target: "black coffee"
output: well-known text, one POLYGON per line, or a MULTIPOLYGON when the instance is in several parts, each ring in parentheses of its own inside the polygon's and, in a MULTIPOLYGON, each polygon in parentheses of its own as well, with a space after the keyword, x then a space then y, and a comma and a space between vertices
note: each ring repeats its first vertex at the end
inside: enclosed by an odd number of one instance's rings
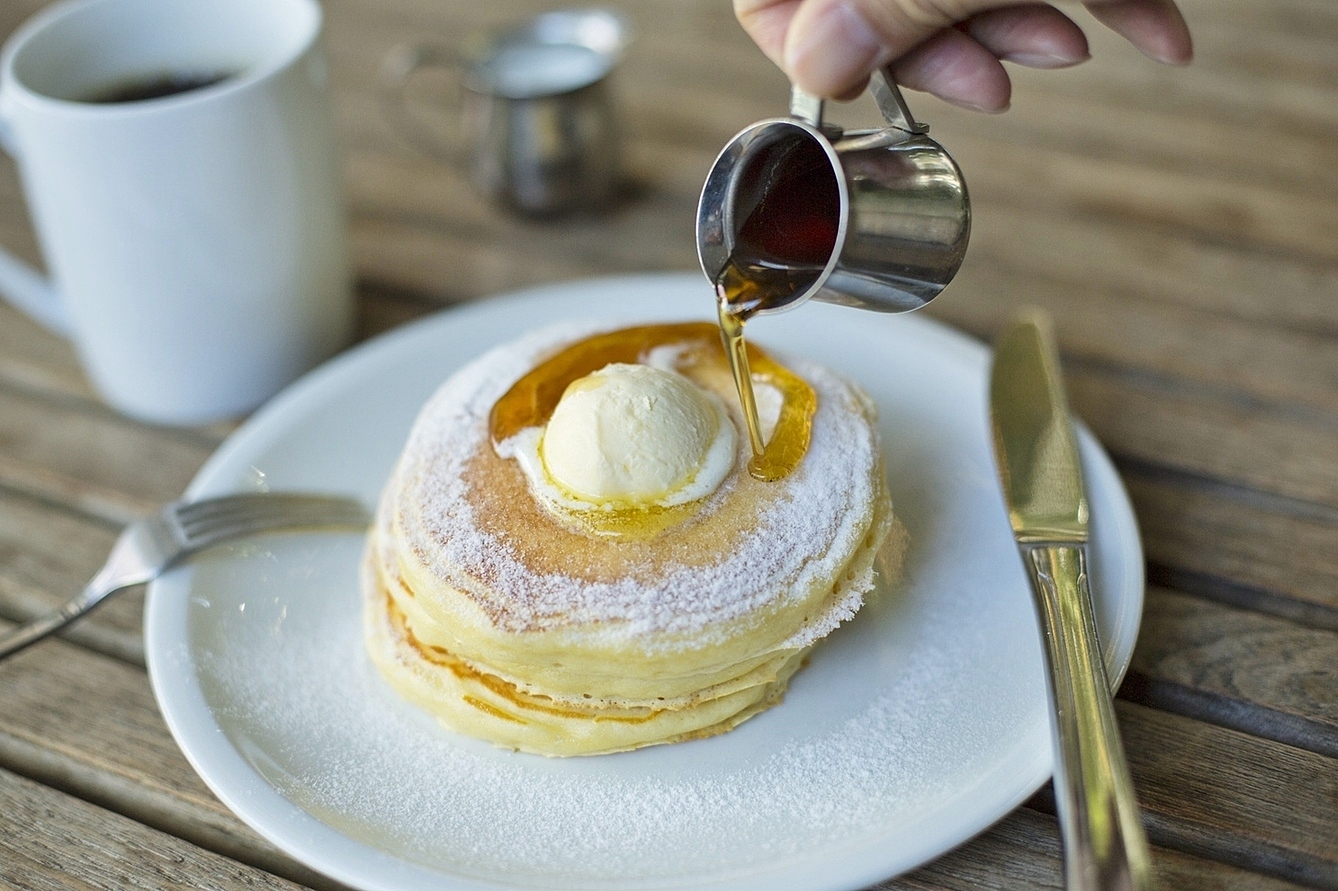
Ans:
POLYGON ((166 97, 208 87, 221 82, 232 76, 232 72, 167 72, 131 78, 100 88, 82 99, 86 102, 104 104, 134 102, 166 97))

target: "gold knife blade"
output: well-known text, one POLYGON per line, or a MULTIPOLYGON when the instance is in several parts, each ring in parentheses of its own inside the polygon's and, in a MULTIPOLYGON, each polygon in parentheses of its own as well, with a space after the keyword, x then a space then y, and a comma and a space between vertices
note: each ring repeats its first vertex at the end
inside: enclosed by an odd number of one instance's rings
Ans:
POLYGON ((1011 524, 1018 541, 1087 542, 1088 513, 1078 449, 1069 415, 1049 320, 1041 313, 1033 311, 1023 315, 1001 335, 997 343, 991 382, 991 404, 994 445, 1011 524))
POLYGON ((1152 888, 1150 857, 1119 735, 1094 617, 1087 566, 1088 511, 1078 447, 1066 401, 1049 318, 1032 310, 1010 325, 997 342, 990 387, 993 442, 1004 498, 1035 599, 1044 644, 1055 756, 1054 788, 1065 852, 1066 887, 1086 891, 1145 891, 1152 888))

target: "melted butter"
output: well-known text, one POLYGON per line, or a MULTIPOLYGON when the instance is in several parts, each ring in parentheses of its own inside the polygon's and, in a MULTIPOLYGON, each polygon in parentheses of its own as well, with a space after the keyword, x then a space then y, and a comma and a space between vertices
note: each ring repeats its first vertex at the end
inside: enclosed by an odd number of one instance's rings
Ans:
POLYGON ((568 526, 582 530, 598 538, 614 538, 624 540, 649 540, 692 517, 697 509, 694 503, 672 506, 655 506, 614 510, 576 510, 554 509, 554 513, 559 513, 568 526))
MULTIPOLYGON (((694 363, 727 363, 738 385, 754 453, 748 467, 751 475, 763 481, 780 480, 792 472, 806 454, 817 400, 812 386, 761 350, 742 341, 742 315, 735 339, 725 334, 728 351, 721 349, 721 334, 724 330, 725 303, 722 299, 721 326, 700 322, 670 323, 632 327, 589 337, 564 349, 525 374, 495 403, 490 416, 490 434, 495 445, 527 428, 547 424, 567 385, 614 362, 638 363, 655 347, 682 346, 676 369, 688 374, 694 363), (781 411, 770 441, 763 444, 753 391, 754 379, 775 387, 782 396, 781 411)), ((582 522, 590 522, 596 534, 650 536, 679 521, 676 510, 636 510, 605 512, 582 522)))

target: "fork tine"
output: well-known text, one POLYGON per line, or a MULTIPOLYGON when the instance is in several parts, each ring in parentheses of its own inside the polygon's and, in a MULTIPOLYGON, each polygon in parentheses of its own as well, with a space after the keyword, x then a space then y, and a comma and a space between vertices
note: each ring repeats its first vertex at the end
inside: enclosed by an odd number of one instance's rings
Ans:
POLYGON ((184 528, 223 523, 238 519, 247 520, 274 516, 283 517, 305 514, 325 515, 334 510, 356 514, 366 513, 361 504, 351 499, 335 496, 320 496, 283 493, 265 494, 227 496, 175 504, 174 509, 175 520, 184 528))
POLYGON ((174 503, 172 507, 180 520, 187 523, 239 512, 245 513, 268 510, 286 510, 314 505, 326 506, 349 503, 353 500, 340 496, 320 495, 281 492, 277 493, 241 493, 174 503))
POLYGON ((230 496, 175 505, 175 520, 186 542, 193 548, 242 534, 298 525, 323 526, 361 526, 368 522, 367 511, 361 504, 351 499, 332 496, 316 496, 282 493, 258 493, 254 495, 230 496))

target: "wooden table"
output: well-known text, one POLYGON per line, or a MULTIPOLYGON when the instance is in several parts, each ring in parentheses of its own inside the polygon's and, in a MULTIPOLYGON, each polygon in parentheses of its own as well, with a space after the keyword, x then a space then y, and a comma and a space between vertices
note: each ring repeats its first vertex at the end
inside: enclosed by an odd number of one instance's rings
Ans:
MULTIPOLYGON (((975 229, 965 268, 929 314, 988 340, 1021 304, 1041 304, 1056 316, 1072 403, 1113 455, 1135 502, 1145 540, 1149 584, 1141 638, 1116 705, 1163 889, 1338 887, 1338 7, 1329 0, 1185 0, 1199 55, 1188 70, 1161 68, 1092 27, 1093 61, 1066 73, 1017 72, 1013 110, 997 118, 963 112, 912 93, 909 102, 963 166, 974 197, 975 229)), ((547 225, 510 218, 471 192, 459 168, 421 156, 388 126, 375 92, 378 61, 396 43, 423 35, 448 40, 540 9, 527 0, 326 0, 364 337, 442 308, 522 286, 620 272, 696 269, 692 225, 697 192, 715 152, 744 124, 785 111, 787 84, 735 26, 726 0, 622 0, 640 35, 618 76, 635 194, 610 216, 547 225)), ((128 594, 56 639, 0 664, 0 883, 21 888, 333 887, 258 838, 208 793, 168 735, 144 675, 140 594, 128 594)), ((179 494, 231 426, 161 430, 116 416, 89 389, 69 345, 0 304, 0 623, 21 620, 65 599, 99 567, 120 524, 179 494)), ((1051 799, 1043 792, 979 838, 883 888, 1059 888, 1062 859, 1051 799)), ((39 255, 11 163, 0 160, 0 242, 37 263, 39 255)), ((40 0, 10 0, 0 8, 0 34, 12 31, 40 0)), ((424 84, 424 101, 446 100, 446 86, 424 84)), ((841 113, 868 122, 867 105, 841 113)))

